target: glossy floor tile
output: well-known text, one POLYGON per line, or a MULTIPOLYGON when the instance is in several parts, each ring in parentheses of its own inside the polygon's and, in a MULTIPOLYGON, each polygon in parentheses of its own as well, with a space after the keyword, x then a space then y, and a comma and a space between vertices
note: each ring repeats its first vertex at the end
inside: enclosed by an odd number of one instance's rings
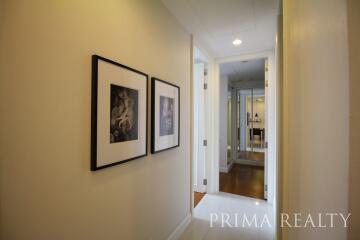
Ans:
POLYGON ((236 239, 251 240, 274 240, 274 230, 273 209, 272 205, 268 204, 266 201, 224 193, 219 193, 217 194, 206 194, 200 203, 194 208, 193 219, 180 238, 182 240, 213 240, 217 239, 228 240, 236 239))

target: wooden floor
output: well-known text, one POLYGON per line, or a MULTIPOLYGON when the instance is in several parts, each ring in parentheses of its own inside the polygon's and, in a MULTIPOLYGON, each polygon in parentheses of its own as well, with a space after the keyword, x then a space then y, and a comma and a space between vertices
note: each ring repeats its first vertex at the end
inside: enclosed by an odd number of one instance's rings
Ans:
POLYGON ((253 146, 251 147, 257 148, 261 148, 263 147, 265 142, 258 139, 255 139, 251 141, 250 142, 248 147, 253 146))
POLYGON ((244 165, 238 164, 233 164, 233 166, 229 173, 220 173, 219 180, 220 178, 219 187, 221 192, 225 192, 240 195, 251 197, 253 198, 264 199, 264 167, 244 165))
POLYGON ((262 152, 260 152, 238 151, 238 159, 254 160, 257 161, 264 161, 264 153, 262 152))
POLYGON ((206 193, 194 192, 194 206, 195 208, 198 203, 199 203, 206 193))

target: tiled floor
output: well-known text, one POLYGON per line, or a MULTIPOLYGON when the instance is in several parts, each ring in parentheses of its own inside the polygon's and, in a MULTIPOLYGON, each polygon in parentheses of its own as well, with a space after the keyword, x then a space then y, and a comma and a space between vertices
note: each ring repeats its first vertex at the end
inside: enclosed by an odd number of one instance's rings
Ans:
POLYGON ((182 235, 180 239, 183 240, 231 240, 235 239, 248 240, 274 240, 273 207, 265 201, 224 193, 219 193, 217 194, 206 194, 202 200, 194 210, 194 212, 192 221, 182 235), (227 213, 230 217, 227 222, 224 221, 224 226, 222 226, 222 212, 223 214, 223 219, 227 221, 227 213), (251 224, 250 228, 244 219, 245 214, 251 224), (256 213, 257 227, 254 221, 250 222, 256 213), (212 227, 210 221, 211 215, 214 221, 212 227), (270 225, 266 223, 265 218, 269 219, 270 225), (215 215, 219 217, 216 222, 215 215), (231 225, 231 227, 227 225, 227 223, 231 225))

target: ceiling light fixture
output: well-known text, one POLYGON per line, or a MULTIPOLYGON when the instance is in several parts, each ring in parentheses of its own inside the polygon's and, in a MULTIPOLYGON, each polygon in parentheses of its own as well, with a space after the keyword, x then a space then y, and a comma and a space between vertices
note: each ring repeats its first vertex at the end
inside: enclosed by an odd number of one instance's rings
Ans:
POLYGON ((233 41, 233 45, 237 46, 241 44, 243 42, 239 39, 236 39, 233 41))

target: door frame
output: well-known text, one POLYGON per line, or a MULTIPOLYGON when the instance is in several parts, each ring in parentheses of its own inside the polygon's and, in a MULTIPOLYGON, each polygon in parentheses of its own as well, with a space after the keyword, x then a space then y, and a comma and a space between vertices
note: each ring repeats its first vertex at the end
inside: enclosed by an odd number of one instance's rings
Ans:
MULTIPOLYGON (((265 51, 251 54, 214 59, 192 38, 192 50, 191 63, 194 64, 194 52, 195 48, 199 49, 203 54, 203 56, 207 63, 208 70, 207 89, 206 93, 208 97, 208 101, 206 104, 206 114, 207 148, 205 149, 206 161, 206 165, 207 193, 219 193, 219 123, 220 79, 219 68, 220 64, 229 62, 259 59, 268 59, 268 97, 267 110, 269 114, 267 119, 268 123, 268 165, 269 172, 267 175, 268 182, 267 201, 275 206, 275 211, 277 214, 278 198, 278 154, 278 135, 279 127, 278 129, 279 110, 278 105, 279 99, 279 86, 277 74, 277 69, 276 50, 265 51)), ((190 189, 191 193, 191 212, 193 212, 194 205, 193 180, 191 176, 190 189)), ((193 67, 192 65, 191 78, 191 98, 195 94, 193 90, 193 67)), ((193 151, 193 147, 191 147, 191 175, 193 170, 192 167, 193 161, 192 157, 193 151)), ((191 130, 193 133, 193 121, 191 121, 191 130)), ((191 138, 191 146, 194 144, 191 138)), ((191 105, 193 115, 193 104, 191 105)), ((190 119, 193 119, 192 114, 190 119)))
POLYGON ((268 166, 267 183, 267 199, 269 203, 276 205, 278 197, 277 191, 278 157, 278 130, 277 123, 279 111, 277 105, 279 99, 278 92, 278 79, 276 73, 277 67, 276 65, 275 50, 268 51, 260 52, 257 53, 245 55, 215 59, 214 68, 214 76, 213 81, 209 81, 209 85, 213 90, 212 94, 213 106, 211 113, 212 124, 210 129, 212 133, 209 135, 213 138, 211 140, 213 143, 213 157, 209 159, 210 163, 208 163, 212 166, 210 179, 208 179, 208 192, 215 193, 219 192, 219 106, 220 96, 219 92, 220 86, 220 72, 219 70, 220 64, 229 62, 259 59, 267 59, 268 63, 268 83, 264 83, 268 85, 268 95, 267 106, 266 106, 268 114, 268 158, 267 162, 268 166))
POLYGON ((203 179, 206 179, 206 166, 205 162, 206 150, 206 146, 203 145, 202 141, 206 138, 206 134, 205 129, 201 128, 201 122, 205 124, 205 102, 206 100, 205 91, 203 88, 203 84, 205 84, 207 80, 205 74, 203 73, 207 71, 207 63, 203 61, 193 62, 193 85, 194 93, 197 92, 193 96, 193 107, 192 124, 194 127, 192 132, 193 146, 192 156, 193 160, 193 172, 192 170, 193 178, 193 191, 199 192, 203 193, 206 192, 206 185, 203 184, 203 179), (198 79, 197 76, 198 76, 203 79, 198 79), (196 68, 199 67, 199 69, 196 68))
POLYGON ((190 210, 192 215, 194 207, 194 187, 193 170, 194 158, 193 160, 194 148, 193 135, 195 130, 194 127, 194 95, 196 94, 194 88, 194 77, 195 51, 200 51, 196 54, 200 54, 201 60, 206 64, 207 76, 205 80, 208 86, 206 91, 204 92, 205 98, 207 101, 204 108, 205 112, 205 126, 207 145, 205 149, 205 175, 207 180, 206 193, 210 193, 209 189, 211 176, 213 172, 211 162, 213 162, 213 151, 214 147, 213 136, 213 131, 210 131, 213 121, 211 118, 213 114, 211 107, 213 103, 211 96, 213 89, 214 84, 212 83, 214 78, 214 61, 211 55, 208 54, 208 51, 201 47, 201 43, 198 43, 192 36, 191 43, 192 48, 191 53, 191 95, 191 138, 190 169, 190 197, 190 210))
MULTIPOLYGON (((233 144, 235 148, 239 147, 240 151, 241 150, 240 146, 242 137, 245 137, 245 151, 248 151, 247 144, 248 143, 246 134, 246 130, 245 131, 241 129, 241 124, 240 123, 239 131, 236 131, 237 138, 235 142, 233 144), (240 139, 240 141, 237 140, 240 139), (242 134, 244 134, 245 132, 245 135, 242 134), (240 134, 239 132, 240 130, 240 134)), ((255 87, 253 88, 244 87, 246 88, 237 87, 239 88, 235 88, 237 95, 237 101, 238 99, 240 94, 238 93, 241 91, 247 91, 256 90, 256 92, 258 92, 262 90, 263 89, 255 87)), ((261 94, 257 93, 256 95, 253 94, 253 96, 263 96, 265 97, 265 89, 264 87, 264 92, 261 94)), ((244 97, 245 95, 245 109, 246 107, 246 97, 247 97, 252 94, 245 93, 247 94, 243 94, 244 97)), ((236 113, 237 117, 240 111, 241 107, 240 105, 240 108, 236 107, 237 112, 236 113)), ((232 159, 235 161, 238 161, 237 155, 235 155, 236 156, 232 159)), ((265 121, 265 125, 267 125, 266 117, 266 115, 264 119, 265 121)), ((241 101, 240 99, 240 104, 244 104, 241 101)), ((234 123, 237 124, 237 123, 238 122, 234 123)), ((246 108, 245 111, 246 113, 246 108)), ((246 125, 245 128, 246 129, 246 125)))

